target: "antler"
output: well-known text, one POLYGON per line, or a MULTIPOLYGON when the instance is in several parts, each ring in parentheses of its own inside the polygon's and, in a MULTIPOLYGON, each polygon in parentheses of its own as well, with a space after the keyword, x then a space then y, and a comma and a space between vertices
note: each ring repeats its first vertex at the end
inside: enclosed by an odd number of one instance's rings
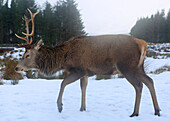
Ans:
POLYGON ((41 11, 37 11, 37 12, 33 14, 30 10, 29 8, 28 10, 31 16, 31 19, 27 19, 25 15, 24 16, 23 20, 25 21, 26 25, 26 27, 27 33, 22 32, 22 34, 26 35, 26 37, 21 37, 16 34, 15 33, 16 37, 17 37, 26 41, 26 44, 22 44, 21 46, 26 45, 30 45, 31 44, 33 40, 34 33, 35 29, 34 31, 35 27, 34 24, 34 20, 35 16, 41 11), (30 35, 29 33, 29 22, 32 21, 32 31, 30 35), (29 38, 30 36, 30 40, 29 42, 29 38))

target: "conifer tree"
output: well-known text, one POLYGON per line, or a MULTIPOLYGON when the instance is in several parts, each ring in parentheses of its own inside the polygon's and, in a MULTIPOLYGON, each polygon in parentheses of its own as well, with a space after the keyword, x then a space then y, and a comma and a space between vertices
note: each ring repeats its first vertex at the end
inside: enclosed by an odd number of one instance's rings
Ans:
POLYGON ((164 10, 163 9, 160 13, 159 10, 154 16, 153 14, 150 18, 148 17, 139 19, 136 23, 132 28, 130 34, 138 38, 144 39, 145 40, 149 42, 153 42, 157 43, 158 42, 160 43, 167 42, 168 38, 167 35, 168 37, 168 26, 167 28, 168 24, 169 26, 168 17, 166 19, 165 14, 164 10))
POLYGON ((165 42, 170 42, 170 10, 169 10, 167 18, 166 25, 167 28, 166 29, 167 41, 165 42))
MULTIPOLYGON (((34 43, 38 38, 43 38, 45 44, 48 45, 55 45, 64 41, 66 41, 70 38, 76 36, 85 34, 83 23, 81 19, 81 16, 78 9, 77 10, 77 5, 74 0, 61 0, 54 6, 47 2, 43 5, 45 5, 44 9, 41 9, 39 13, 35 18, 35 24, 34 43)), ((10 0, 11 3, 9 5, 9 0, 5 0, 4 4, 4 0, 0 0, 0 43, 24 43, 24 40, 22 40, 18 39, 15 35, 15 33, 19 35, 20 36, 24 36, 21 32, 26 32, 25 21, 21 19, 25 14, 29 20, 30 16, 30 15, 26 8, 28 8, 34 13, 39 9, 37 4, 35 4, 35 0, 10 0)), ((29 25, 30 30, 30 32, 32 28, 31 21, 29 25)))
POLYGON ((81 17, 81 16, 78 9, 77 10, 77 5, 75 1, 74 0, 70 0, 62 1, 60 0, 55 7, 55 11, 54 12, 57 22, 57 34, 58 38, 57 39, 57 43, 59 43, 63 41, 66 41, 72 37, 83 35, 85 35, 85 33, 83 23, 81 17))

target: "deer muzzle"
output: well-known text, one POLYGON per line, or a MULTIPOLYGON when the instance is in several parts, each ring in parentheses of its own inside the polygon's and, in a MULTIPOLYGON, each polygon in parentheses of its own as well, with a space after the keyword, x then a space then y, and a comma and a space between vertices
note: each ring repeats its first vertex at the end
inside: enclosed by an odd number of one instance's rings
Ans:
POLYGON ((16 66, 14 70, 17 72, 23 72, 24 70, 24 69, 17 67, 16 66))

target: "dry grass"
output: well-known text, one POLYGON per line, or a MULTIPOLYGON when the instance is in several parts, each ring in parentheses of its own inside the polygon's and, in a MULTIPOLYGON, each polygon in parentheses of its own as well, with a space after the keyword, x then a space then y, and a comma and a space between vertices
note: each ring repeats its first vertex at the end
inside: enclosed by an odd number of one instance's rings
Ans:
POLYGON ((170 71, 170 66, 164 66, 158 69, 153 72, 150 72, 154 74, 159 74, 165 72, 166 71, 170 71))
POLYGON ((146 55, 148 57, 153 57, 155 59, 161 59, 159 58, 164 59, 165 59, 170 57, 170 52, 169 54, 170 50, 170 43, 162 44, 155 44, 152 43, 148 44, 148 49, 146 55))
POLYGON ((96 80, 107 79, 111 79, 111 75, 97 75, 96 78, 96 80))
POLYGON ((4 73, 2 77, 3 79, 10 80, 18 80, 23 79, 22 75, 18 73, 15 72, 14 69, 16 66, 18 62, 15 60, 10 60, 9 58, 5 58, 4 61, 5 68, 3 69, 4 73))

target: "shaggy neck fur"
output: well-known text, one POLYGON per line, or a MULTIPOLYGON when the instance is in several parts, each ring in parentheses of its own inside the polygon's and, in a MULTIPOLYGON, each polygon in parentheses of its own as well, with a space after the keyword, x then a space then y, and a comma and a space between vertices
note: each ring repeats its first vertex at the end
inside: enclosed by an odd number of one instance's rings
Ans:
POLYGON ((62 64, 60 64, 64 61, 63 59, 65 52, 65 51, 62 46, 64 45, 61 46, 57 46, 53 47, 47 46, 43 46, 39 49, 35 60, 36 62, 37 69, 39 69, 41 73, 42 73, 48 76, 48 75, 52 75, 56 73, 57 71, 61 70, 62 64))

